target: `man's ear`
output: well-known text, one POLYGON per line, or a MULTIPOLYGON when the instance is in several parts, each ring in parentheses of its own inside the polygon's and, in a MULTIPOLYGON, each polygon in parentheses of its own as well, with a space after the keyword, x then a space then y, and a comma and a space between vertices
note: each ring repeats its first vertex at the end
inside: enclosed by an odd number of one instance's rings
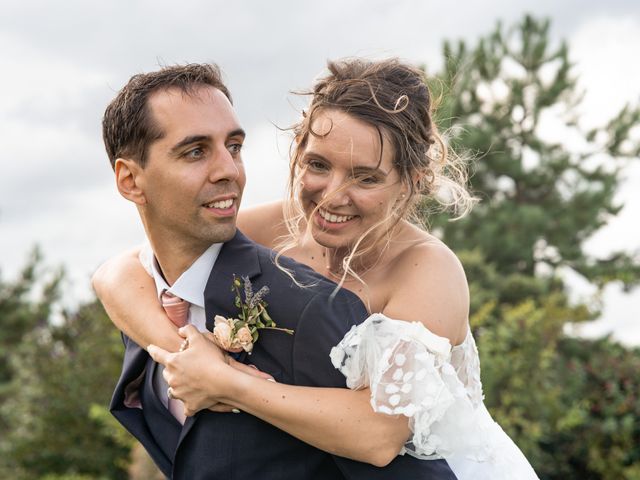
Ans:
POLYGON ((130 159, 117 158, 115 162, 115 171, 116 183, 118 190, 123 197, 138 205, 142 205, 146 204, 146 198, 140 184, 141 174, 143 170, 138 163, 130 159))

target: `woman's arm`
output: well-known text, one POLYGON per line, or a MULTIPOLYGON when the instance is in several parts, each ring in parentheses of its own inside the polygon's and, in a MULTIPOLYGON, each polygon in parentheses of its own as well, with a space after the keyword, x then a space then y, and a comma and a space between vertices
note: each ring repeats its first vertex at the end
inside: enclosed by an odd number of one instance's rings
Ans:
POLYGON ((234 398, 233 405, 237 408, 255 416, 324 451, 380 467, 384 467, 393 460, 411 435, 406 417, 384 415, 373 411, 370 402, 370 389, 354 390, 338 388, 302 387, 269 382, 253 377, 243 375, 237 376, 234 388, 231 392, 218 398, 234 398))
POLYGON ((228 404, 257 417, 322 450, 345 457, 383 467, 394 459, 410 435, 407 418, 400 416, 391 416, 374 413, 369 402, 370 394, 368 389, 358 391, 336 388, 299 387, 271 382, 237 372, 229 366, 220 350, 192 327, 188 326, 180 330, 189 340, 189 348, 184 352, 173 354, 154 346, 149 346, 149 352, 156 361, 165 365, 164 375, 174 395, 185 402, 186 413, 190 415, 216 402, 228 404))
MULTIPOLYGON (((220 402, 216 396, 224 378, 240 383, 231 389, 236 400, 228 404, 252 414, 325 451, 380 466, 389 463, 397 454, 409 436, 407 418, 396 418, 375 413, 369 404, 369 390, 353 391, 345 389, 298 387, 267 382, 262 379, 243 375, 236 370, 240 365, 235 365, 227 377, 215 377, 208 380, 197 376, 200 368, 193 368, 173 378, 183 386, 190 385, 189 394, 177 395, 188 400, 187 407, 190 414, 220 402)), ((138 250, 131 250, 105 262, 93 276, 94 287, 108 314, 116 326, 141 346, 155 344, 170 352, 177 352, 183 339, 177 334, 177 329, 166 316, 157 299, 155 285, 138 260, 138 250)), ((207 339, 208 355, 217 352, 207 339)), ((199 352, 191 346, 187 351, 191 355, 199 352)), ((199 366, 208 366, 208 361, 200 360, 199 366)), ((206 352, 201 359, 208 358, 206 352)), ((228 407, 221 406, 226 412, 228 407)))
MULTIPOLYGON (((91 279, 96 295, 102 303, 109 317, 115 326, 143 348, 152 343, 172 352, 178 351, 182 340, 177 333, 177 328, 167 317, 158 300, 154 281, 143 268, 138 258, 140 248, 136 248, 113 257, 100 266, 91 279)), ((286 233, 283 223, 282 200, 245 209, 239 212, 238 226, 248 237, 265 246, 272 247, 277 237, 286 233)))
POLYGON ((123 332, 141 347, 145 348, 152 343, 172 352, 178 351, 183 339, 177 334, 177 327, 169 320, 159 302, 153 280, 142 266, 138 258, 139 247, 118 255, 108 260, 97 269, 92 278, 92 284, 109 317, 116 327, 123 332))

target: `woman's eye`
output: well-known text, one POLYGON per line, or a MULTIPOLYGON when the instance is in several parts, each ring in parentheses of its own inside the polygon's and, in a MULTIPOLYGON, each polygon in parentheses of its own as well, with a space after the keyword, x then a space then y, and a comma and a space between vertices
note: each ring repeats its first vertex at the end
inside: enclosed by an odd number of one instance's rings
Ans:
POLYGON ((357 180, 360 184, 369 185, 373 185, 378 183, 378 178, 373 176, 361 176, 363 177, 358 177, 357 180))
POLYGON ((310 160, 307 164, 310 169, 313 170, 318 171, 322 171, 326 169, 325 165, 321 162, 313 160, 310 160))

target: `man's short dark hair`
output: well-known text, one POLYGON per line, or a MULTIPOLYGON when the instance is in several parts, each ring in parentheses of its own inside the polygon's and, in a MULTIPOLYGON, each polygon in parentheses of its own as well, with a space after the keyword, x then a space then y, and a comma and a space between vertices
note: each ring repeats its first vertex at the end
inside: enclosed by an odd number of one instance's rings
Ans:
POLYGON ((134 75, 107 107, 103 119, 103 138, 108 156, 113 169, 117 158, 131 158, 144 168, 149 144, 162 137, 163 133, 155 123, 148 106, 148 100, 151 94, 159 90, 177 88, 189 96, 197 86, 212 86, 218 89, 232 102, 231 96, 222 79, 221 71, 216 64, 187 64, 162 67, 159 71, 134 75))

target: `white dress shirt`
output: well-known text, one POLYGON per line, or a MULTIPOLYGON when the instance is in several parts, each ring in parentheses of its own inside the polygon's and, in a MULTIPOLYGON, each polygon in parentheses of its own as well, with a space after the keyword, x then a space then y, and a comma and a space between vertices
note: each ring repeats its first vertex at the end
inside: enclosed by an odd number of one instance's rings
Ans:
MULTIPOLYGON (((206 331, 206 321, 204 299, 204 290, 223 243, 212 244, 170 287, 164 278, 150 245, 148 243, 141 249, 139 257, 142 264, 146 271, 153 277, 156 286, 159 302, 161 294, 166 291, 191 303, 190 304, 188 319, 188 323, 193 325, 200 331, 206 331)), ((168 386, 162 375, 164 367, 158 364, 153 380, 154 391, 167 408, 168 400, 166 393, 168 386)))

